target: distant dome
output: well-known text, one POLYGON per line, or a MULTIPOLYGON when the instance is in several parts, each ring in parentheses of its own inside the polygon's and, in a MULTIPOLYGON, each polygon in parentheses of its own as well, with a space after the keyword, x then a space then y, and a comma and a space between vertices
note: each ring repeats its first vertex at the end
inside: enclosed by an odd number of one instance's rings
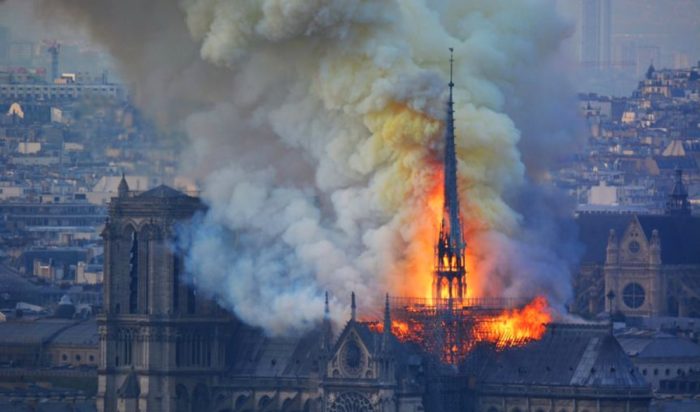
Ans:
POLYGON ((73 303, 69 296, 67 295, 63 295, 60 300, 59 303, 59 305, 73 305, 73 303))
POLYGON ((76 309, 69 296, 67 295, 63 295, 60 300, 58 306, 55 311, 54 316, 55 318, 72 319, 76 311, 76 309))

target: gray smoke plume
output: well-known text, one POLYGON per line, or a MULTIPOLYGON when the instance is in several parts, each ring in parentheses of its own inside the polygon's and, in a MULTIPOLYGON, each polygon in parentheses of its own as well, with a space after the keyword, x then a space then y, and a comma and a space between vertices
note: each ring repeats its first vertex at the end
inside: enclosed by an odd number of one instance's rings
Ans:
POLYGON ((223 0, 120 0, 46 0, 40 3, 45 14, 83 24, 119 61, 125 77, 132 83, 139 104, 172 128, 175 124, 186 130, 192 146, 183 156, 183 171, 203 179, 203 197, 211 209, 187 230, 188 266, 197 287, 214 295, 245 321, 275 334, 301 331, 321 318, 324 290, 332 292, 332 315, 339 323, 345 319, 350 291, 355 291, 361 307, 375 307, 385 292, 425 296, 430 290, 432 255, 441 205, 435 203, 440 181, 441 133, 448 68, 447 47, 455 47, 455 90, 460 192, 470 254, 470 286, 477 295, 546 295, 559 307, 571 296, 569 270, 572 252, 556 246, 563 237, 550 215, 531 211, 531 197, 541 198, 538 183, 549 161, 574 140, 574 105, 566 105, 568 88, 558 70, 558 47, 570 28, 559 19, 549 1, 459 0, 272 0, 239 2, 223 0))

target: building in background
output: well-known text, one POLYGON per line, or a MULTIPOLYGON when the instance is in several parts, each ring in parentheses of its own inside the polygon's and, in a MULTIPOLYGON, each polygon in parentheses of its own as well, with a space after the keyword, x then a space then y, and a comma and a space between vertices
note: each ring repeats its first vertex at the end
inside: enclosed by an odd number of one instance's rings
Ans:
POLYGON ((579 59, 580 63, 587 67, 605 69, 609 67, 611 63, 612 14, 611 5, 611 0, 581 0, 580 36, 581 40, 579 59))

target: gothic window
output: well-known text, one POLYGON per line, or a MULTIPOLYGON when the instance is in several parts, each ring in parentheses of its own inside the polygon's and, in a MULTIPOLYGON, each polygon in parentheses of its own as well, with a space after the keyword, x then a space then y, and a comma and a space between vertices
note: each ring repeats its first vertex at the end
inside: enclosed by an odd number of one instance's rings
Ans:
POLYGON ((645 300, 645 292, 642 286, 637 283, 632 282, 626 285, 623 291, 623 300, 626 306, 630 308, 635 309, 641 307, 645 300))
POLYGON ((371 403, 366 397, 354 392, 340 394, 331 405, 329 412, 373 412, 374 408, 371 403))
POLYGON ((180 384, 176 388, 176 412, 189 412, 189 405, 190 401, 187 389, 184 385, 180 384))
POLYGON ((179 280, 180 274, 180 256, 176 253, 174 253, 173 260, 173 308, 176 312, 179 307, 179 288, 180 284, 179 280))
POLYGON ((241 409, 248 399, 249 398, 245 395, 240 395, 236 400, 235 405, 235 409, 241 409))
POLYGON ((129 313, 136 313, 138 305, 138 270, 139 272, 138 263, 138 254, 139 248, 138 235, 134 230, 131 237, 131 246, 129 256, 129 313))
POLYGON ((195 386, 192 396, 192 412, 200 412, 209 410, 209 406, 210 402, 209 397, 209 392, 207 388, 204 384, 200 383, 195 386))
POLYGON ((196 293, 194 287, 195 286, 188 286, 187 291, 187 310, 188 314, 194 314, 196 309, 196 293))
POLYGON ((628 245, 628 248, 631 253, 635 254, 639 252, 641 247, 638 241, 634 240, 635 241, 631 241, 628 245))
POLYGON ((261 410, 262 409, 265 407, 272 401, 270 397, 266 396, 264 396, 259 400, 258 405, 258 406, 261 410))
POLYGON ((356 376, 361 372, 365 362, 363 351, 355 340, 351 339, 344 344, 340 355, 342 370, 347 374, 356 376))

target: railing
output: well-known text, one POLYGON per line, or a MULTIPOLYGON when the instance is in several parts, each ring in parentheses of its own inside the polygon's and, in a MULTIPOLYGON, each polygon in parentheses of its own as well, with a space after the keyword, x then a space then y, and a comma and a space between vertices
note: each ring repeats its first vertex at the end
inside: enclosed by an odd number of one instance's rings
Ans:
POLYGON ((510 309, 522 307, 528 303, 530 299, 520 298, 490 297, 466 298, 439 299, 406 297, 395 297, 389 297, 391 307, 395 309, 406 308, 444 308, 451 307, 456 310, 461 309, 475 308, 488 309, 510 309))

